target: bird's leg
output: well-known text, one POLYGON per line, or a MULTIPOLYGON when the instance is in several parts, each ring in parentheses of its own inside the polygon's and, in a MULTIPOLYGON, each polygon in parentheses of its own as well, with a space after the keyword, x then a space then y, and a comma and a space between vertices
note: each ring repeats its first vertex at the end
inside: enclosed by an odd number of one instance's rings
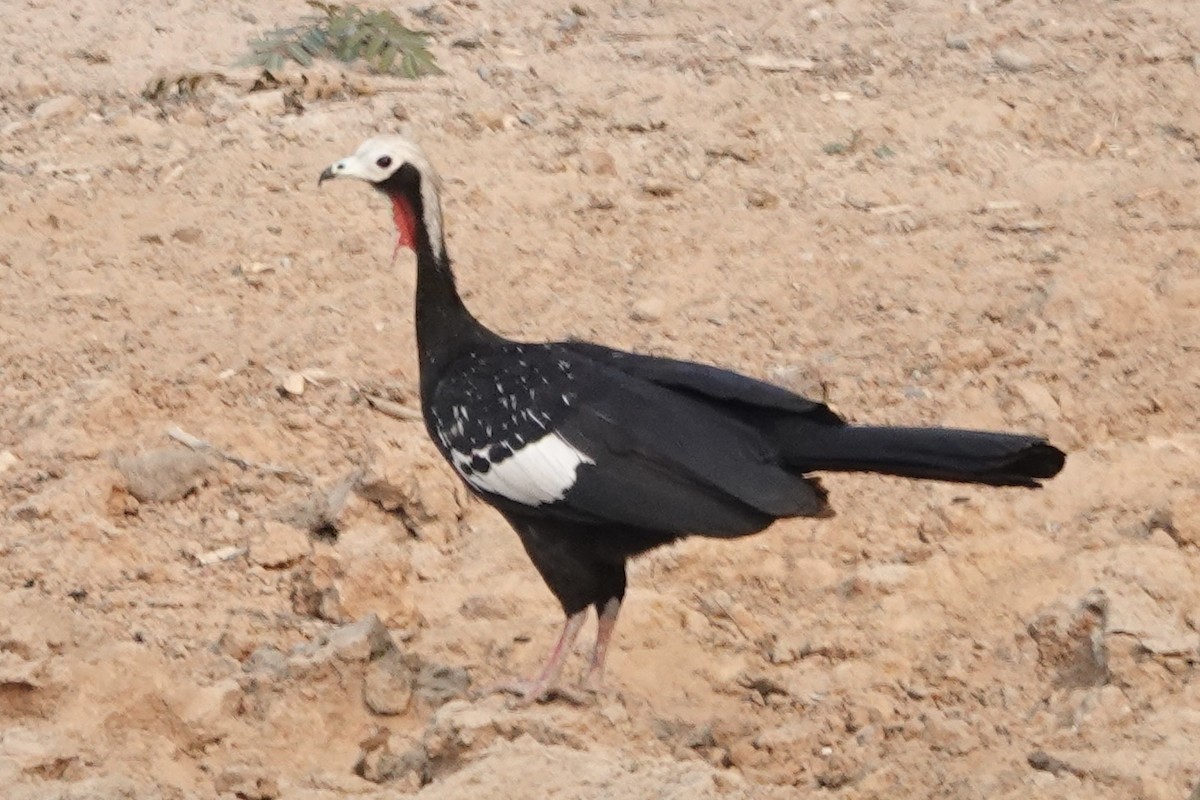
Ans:
POLYGON ((566 659, 587 617, 587 607, 567 617, 564 623, 561 634, 540 674, 535 679, 510 681, 498 684, 492 690, 518 695, 518 705, 525 705, 545 698, 555 686, 566 659))
POLYGON ((620 598, 612 597, 605 602, 602 608, 598 606, 598 619, 597 636, 587 672, 583 681, 584 688, 594 691, 599 690, 603 683, 605 661, 608 648, 620 609, 621 603, 620 598))

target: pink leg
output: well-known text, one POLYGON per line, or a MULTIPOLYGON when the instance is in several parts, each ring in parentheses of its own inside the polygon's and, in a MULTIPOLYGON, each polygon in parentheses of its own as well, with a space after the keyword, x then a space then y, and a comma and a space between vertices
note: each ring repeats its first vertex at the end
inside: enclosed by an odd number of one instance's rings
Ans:
POLYGON ((518 695, 518 705, 526 705, 544 699, 554 688, 570 650, 587 617, 587 608, 566 618, 560 637, 540 674, 535 679, 505 682, 494 686, 492 691, 500 691, 518 695))
POLYGON ((597 637, 591 658, 588 671, 583 682, 584 687, 594 691, 600 689, 603 683, 605 661, 612 634, 619 612, 621 603, 620 599, 614 597, 609 599, 605 604, 598 618, 597 637))

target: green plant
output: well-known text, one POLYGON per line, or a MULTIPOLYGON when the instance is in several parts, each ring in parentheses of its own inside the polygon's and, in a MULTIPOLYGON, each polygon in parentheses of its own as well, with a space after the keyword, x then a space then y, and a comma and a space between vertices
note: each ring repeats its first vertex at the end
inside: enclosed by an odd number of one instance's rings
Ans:
POLYGON ((308 0, 308 5, 322 13, 304 18, 299 25, 275 29, 252 41, 249 52, 242 63, 261 67, 268 71, 279 71, 289 59, 307 67, 318 57, 330 56, 346 63, 361 59, 375 72, 412 78, 442 74, 427 46, 427 34, 405 27, 395 14, 388 10, 367 10, 351 4, 338 5, 308 0))

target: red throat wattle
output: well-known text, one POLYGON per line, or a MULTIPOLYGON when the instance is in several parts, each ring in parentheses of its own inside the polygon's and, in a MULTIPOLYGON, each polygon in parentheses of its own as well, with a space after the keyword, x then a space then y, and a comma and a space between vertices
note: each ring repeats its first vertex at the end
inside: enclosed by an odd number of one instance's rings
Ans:
POLYGON ((393 215, 398 237, 394 255, 403 247, 415 250, 416 246, 416 238, 417 221, 411 205, 406 199, 397 195, 390 195, 393 207, 393 215))

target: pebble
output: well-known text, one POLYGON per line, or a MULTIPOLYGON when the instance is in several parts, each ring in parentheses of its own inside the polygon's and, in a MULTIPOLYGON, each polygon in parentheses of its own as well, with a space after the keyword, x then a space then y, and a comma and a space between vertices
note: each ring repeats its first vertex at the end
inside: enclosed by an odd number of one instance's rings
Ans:
POLYGON ((369 613, 359 621, 338 627, 329 634, 326 643, 329 651, 343 661, 352 662, 356 661, 363 662, 379 657, 396 648, 389 632, 376 613, 369 613))
POLYGON ((303 394, 306 386, 306 381, 304 375, 299 372, 295 372, 286 376, 281 383, 281 388, 286 395, 295 396, 299 396, 303 394))
POLYGON ((284 114, 286 108, 283 90, 271 90, 273 91, 253 92, 241 99, 241 103, 244 108, 259 116, 276 116, 284 114))
POLYGON ((116 122, 119 138, 123 140, 135 142, 144 145, 152 144, 163 138, 165 134, 165 129, 162 123, 150 118, 131 114, 120 118, 116 122))
POLYGON ((1036 381, 1021 380, 1014 382, 1013 388, 1031 412, 1040 416, 1046 420, 1058 419, 1061 415, 1058 403, 1048 389, 1042 384, 1036 381))
POLYGON ((186 450, 168 449, 151 451, 139 456, 119 457, 115 465, 125 478, 128 493, 141 502, 173 502, 181 499, 202 486, 205 478, 216 466, 207 454, 186 450))
POLYGON ((1031 70, 1035 65, 1034 59, 1022 53, 1007 47, 1002 47, 993 52, 993 59, 995 64, 1006 71, 1015 72, 1021 72, 1031 70))
POLYGON ((665 302, 658 296, 642 298, 635 302, 631 310, 630 319, 639 322, 655 322, 661 320, 665 312, 665 302))
POLYGON ((981 743, 969 724, 966 720, 948 718, 939 711, 933 711, 926 717, 924 735, 931 748, 955 756, 962 756, 978 748, 981 743))
POLYGON ((809 72, 816 68, 815 62, 806 58, 788 58, 769 53, 750 55, 744 58, 744 63, 748 66, 767 72, 789 72, 794 71, 809 72))
POLYGON ((1107 601, 1102 594, 1093 594, 1071 607, 1062 602, 1045 610, 1029 623, 1027 631, 1037 645, 1039 665, 1053 674, 1055 685, 1074 688, 1103 685, 1109 678, 1108 658, 1104 635, 1107 612, 1107 601))
POLYGON ((948 48, 965 51, 970 50, 970 45, 968 37, 962 34, 947 34, 945 38, 945 43, 948 48))
POLYGON ((281 569, 291 566, 311 553, 312 545, 306 533, 286 524, 271 520, 263 521, 260 531, 252 536, 249 549, 249 557, 251 562, 268 569, 281 569))
POLYGON ((10 451, 4 450, 6 451, 0 451, 0 474, 1 474, 18 464, 20 460, 15 454, 10 451))
POLYGON ((74 120, 82 117, 86 110, 83 103, 78 97, 67 95, 52 98, 39 103, 32 112, 33 119, 40 121, 53 121, 74 120))
POLYGON ((602 149, 588 149, 581 152, 581 170, 584 174, 595 175, 616 175, 617 171, 615 161, 611 154, 602 149))
POLYGON ((412 668, 403 654, 397 650, 393 650, 368 664, 364 677, 363 690, 363 700, 368 709, 377 715, 397 715, 406 712, 412 703, 415 677, 412 668))

